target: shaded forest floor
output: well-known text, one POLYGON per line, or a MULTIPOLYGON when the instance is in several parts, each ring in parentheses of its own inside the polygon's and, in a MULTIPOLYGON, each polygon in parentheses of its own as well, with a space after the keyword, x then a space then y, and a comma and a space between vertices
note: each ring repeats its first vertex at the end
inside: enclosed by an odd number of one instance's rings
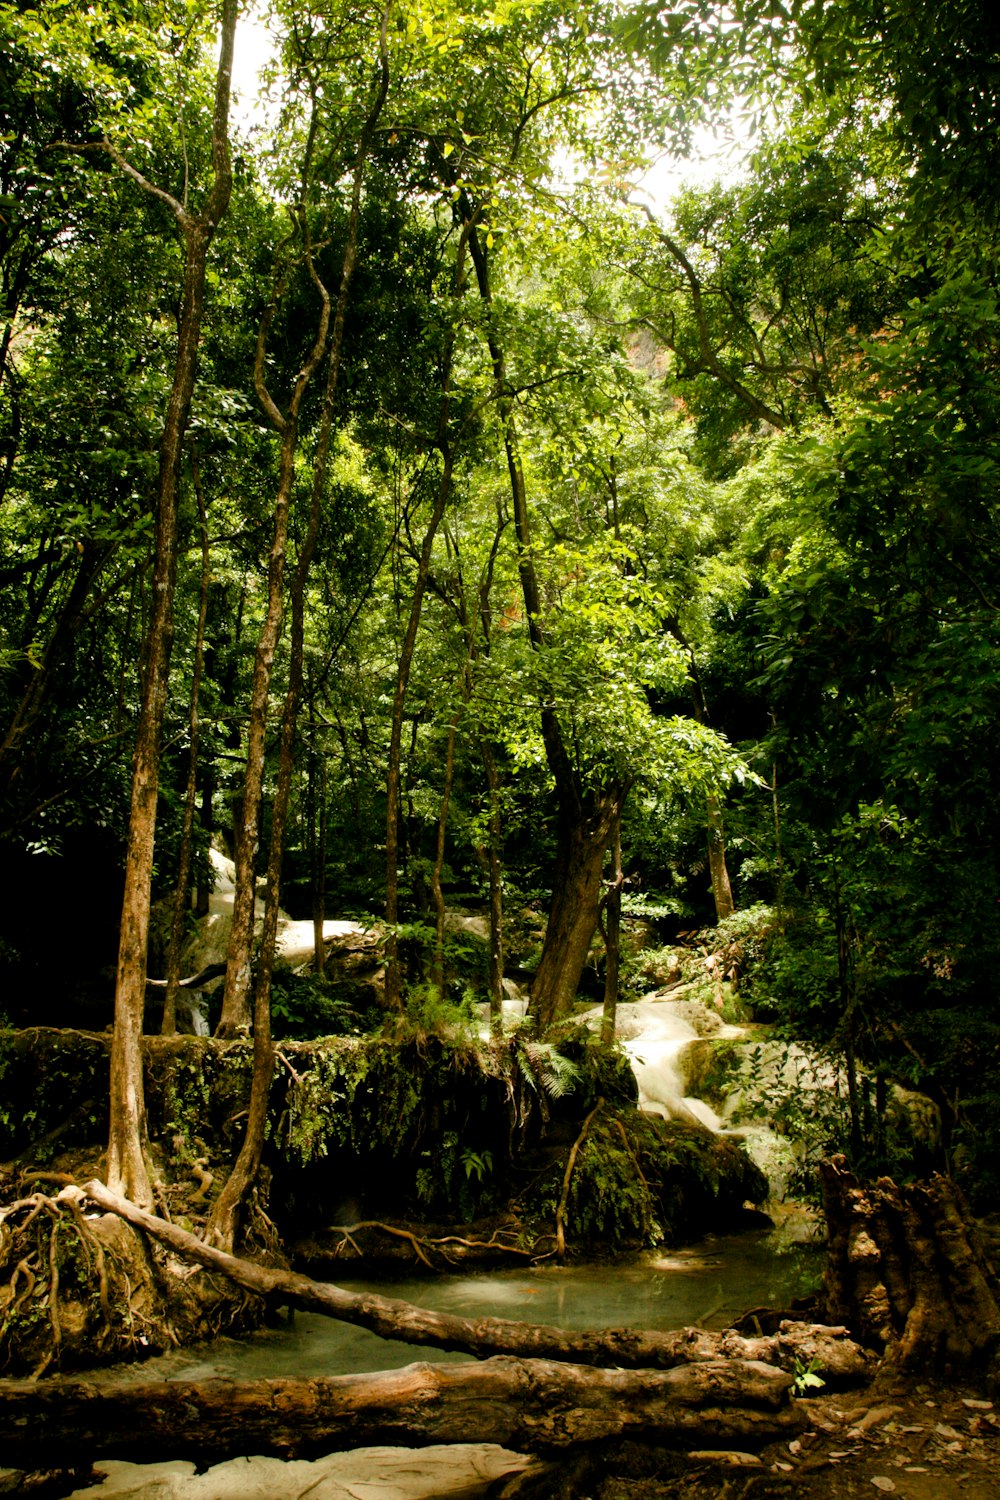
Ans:
POLYGON ((604 1476, 568 1494, 600 1500, 647 1500, 668 1496, 673 1500, 864 1500, 891 1493, 903 1500, 995 1500, 1000 1494, 1000 1416, 978 1389, 898 1381, 884 1373, 869 1390, 818 1396, 808 1402, 812 1420, 801 1438, 768 1446, 749 1467, 736 1467, 723 1461, 630 1446, 609 1459, 604 1476))

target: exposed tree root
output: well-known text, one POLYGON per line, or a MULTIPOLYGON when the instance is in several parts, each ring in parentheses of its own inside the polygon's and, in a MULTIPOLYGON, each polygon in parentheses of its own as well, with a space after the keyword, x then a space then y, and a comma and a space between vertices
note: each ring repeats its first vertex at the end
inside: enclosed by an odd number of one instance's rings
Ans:
POLYGON ((53 1197, 38 1191, 0 1209, 0 1343, 4 1370, 31 1373, 35 1378, 50 1370, 94 1363, 95 1359, 126 1360, 194 1338, 259 1323, 261 1304, 245 1291, 235 1297, 231 1283, 202 1275, 195 1280, 170 1274, 169 1268, 151 1255, 148 1244, 117 1216, 87 1214, 82 1189, 70 1184, 53 1197))
POLYGON ((502 1229, 498 1229, 489 1240, 480 1240, 454 1235, 420 1235, 414 1231, 378 1220, 365 1220, 349 1225, 331 1225, 325 1233, 342 1235, 341 1241, 333 1247, 331 1254, 334 1260, 348 1245, 359 1259, 364 1258, 364 1252, 354 1237, 364 1231, 375 1231, 410 1244, 415 1257, 430 1269, 435 1269, 432 1257, 436 1252, 447 1265, 456 1265, 459 1259, 449 1252, 448 1246, 470 1250, 487 1250, 502 1249, 505 1253, 533 1261, 540 1258, 535 1250, 510 1244, 501 1239, 502 1229))
POLYGON ((600 1097, 594 1107, 586 1117, 570 1152, 565 1171, 560 1200, 557 1208, 555 1222, 556 1253, 560 1259, 564 1257, 566 1248, 565 1237, 565 1217, 574 1166, 580 1149, 584 1143, 592 1121, 604 1106, 604 1099, 600 1097))

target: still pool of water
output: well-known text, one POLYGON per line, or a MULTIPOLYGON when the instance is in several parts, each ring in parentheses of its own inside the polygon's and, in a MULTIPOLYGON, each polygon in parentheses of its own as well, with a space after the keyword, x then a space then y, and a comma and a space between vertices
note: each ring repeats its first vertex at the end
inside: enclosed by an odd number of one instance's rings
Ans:
MULTIPOLYGON (((376 1283, 342 1279, 339 1284, 354 1292, 370 1292, 469 1318, 491 1316, 579 1329, 621 1326, 666 1330, 694 1324, 710 1328, 724 1328, 753 1307, 779 1307, 819 1284, 823 1253, 814 1243, 788 1243, 786 1235, 771 1231, 710 1238, 695 1246, 672 1251, 654 1251, 612 1262, 564 1266, 553 1263, 487 1273, 446 1275, 376 1283)), ((384 1340, 366 1331, 318 1314, 297 1313, 289 1324, 264 1330, 243 1340, 226 1339, 173 1352, 128 1369, 129 1379, 277 1378, 358 1373, 401 1366, 416 1360, 467 1360, 470 1356, 384 1340)), ((127 1373, 118 1366, 117 1379, 127 1373)))

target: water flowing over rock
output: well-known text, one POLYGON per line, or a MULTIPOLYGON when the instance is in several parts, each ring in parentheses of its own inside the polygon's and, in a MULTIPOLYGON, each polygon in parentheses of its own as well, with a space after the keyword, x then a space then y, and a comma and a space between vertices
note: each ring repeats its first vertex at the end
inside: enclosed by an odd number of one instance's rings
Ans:
MULTIPOLYGON (((182 950, 182 968, 185 973, 196 973, 211 965, 225 963, 230 938, 235 888, 235 867, 233 861, 213 845, 209 852, 214 881, 206 915, 197 921, 182 950)), ((329 919, 323 925, 324 942, 335 961, 343 956, 343 965, 352 980, 362 978, 358 970, 363 970, 365 982, 372 982, 381 962, 378 934, 353 921, 329 919)), ((280 908, 275 952, 277 961, 294 969, 311 966, 314 952, 314 927, 311 919, 295 920, 280 908)), ((204 992, 191 992, 186 998, 191 1009, 191 1028, 196 1035, 209 1035, 209 1027, 203 994, 209 994, 222 985, 224 978, 220 977, 205 986, 204 992)), ((264 914, 264 902, 258 895, 255 905, 255 920, 261 924, 264 914)))
MULTIPOLYGON (((639 1106, 643 1111, 742 1138, 751 1158, 770 1180, 772 1202, 783 1201, 803 1168, 806 1147, 792 1120, 783 1119, 794 1100, 803 1118, 819 1122, 838 1109, 841 1094, 836 1068, 799 1046, 761 1037, 757 1028, 726 1023, 714 1007, 670 986, 616 1007, 616 1036, 630 1060, 638 1084, 639 1106), (711 1100, 699 1096, 707 1075, 711 1100)), ((581 1017, 594 1031, 600 1028, 601 1009, 595 1006, 581 1017)))
MULTIPOLYGON (((649 1113, 700 1125, 714 1131, 722 1130, 722 1120, 707 1102, 688 1093, 688 1073, 685 1056, 693 1044, 708 1036, 725 1039, 743 1036, 739 1028, 727 1025, 711 1008, 689 999, 674 999, 655 992, 639 1001, 619 1004, 616 1014, 616 1035, 630 1059, 639 1087, 639 1107, 649 1113)), ((601 1009, 595 1008, 582 1017, 589 1025, 600 1027, 601 1009)))

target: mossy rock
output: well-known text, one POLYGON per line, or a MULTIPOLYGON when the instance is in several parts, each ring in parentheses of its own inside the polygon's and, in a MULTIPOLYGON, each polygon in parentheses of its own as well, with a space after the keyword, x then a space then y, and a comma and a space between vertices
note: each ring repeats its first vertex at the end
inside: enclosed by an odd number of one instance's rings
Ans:
MULTIPOLYGON (((608 1108, 595 1115, 577 1152, 566 1202, 565 1225, 567 1244, 575 1251, 622 1250, 695 1240, 706 1234, 740 1227, 745 1205, 760 1205, 768 1199, 768 1181, 737 1140, 718 1136, 704 1128, 627 1109, 608 1108)), ((538 1234, 554 1222, 565 1180, 566 1153, 552 1160, 521 1200, 522 1217, 538 1234)))

